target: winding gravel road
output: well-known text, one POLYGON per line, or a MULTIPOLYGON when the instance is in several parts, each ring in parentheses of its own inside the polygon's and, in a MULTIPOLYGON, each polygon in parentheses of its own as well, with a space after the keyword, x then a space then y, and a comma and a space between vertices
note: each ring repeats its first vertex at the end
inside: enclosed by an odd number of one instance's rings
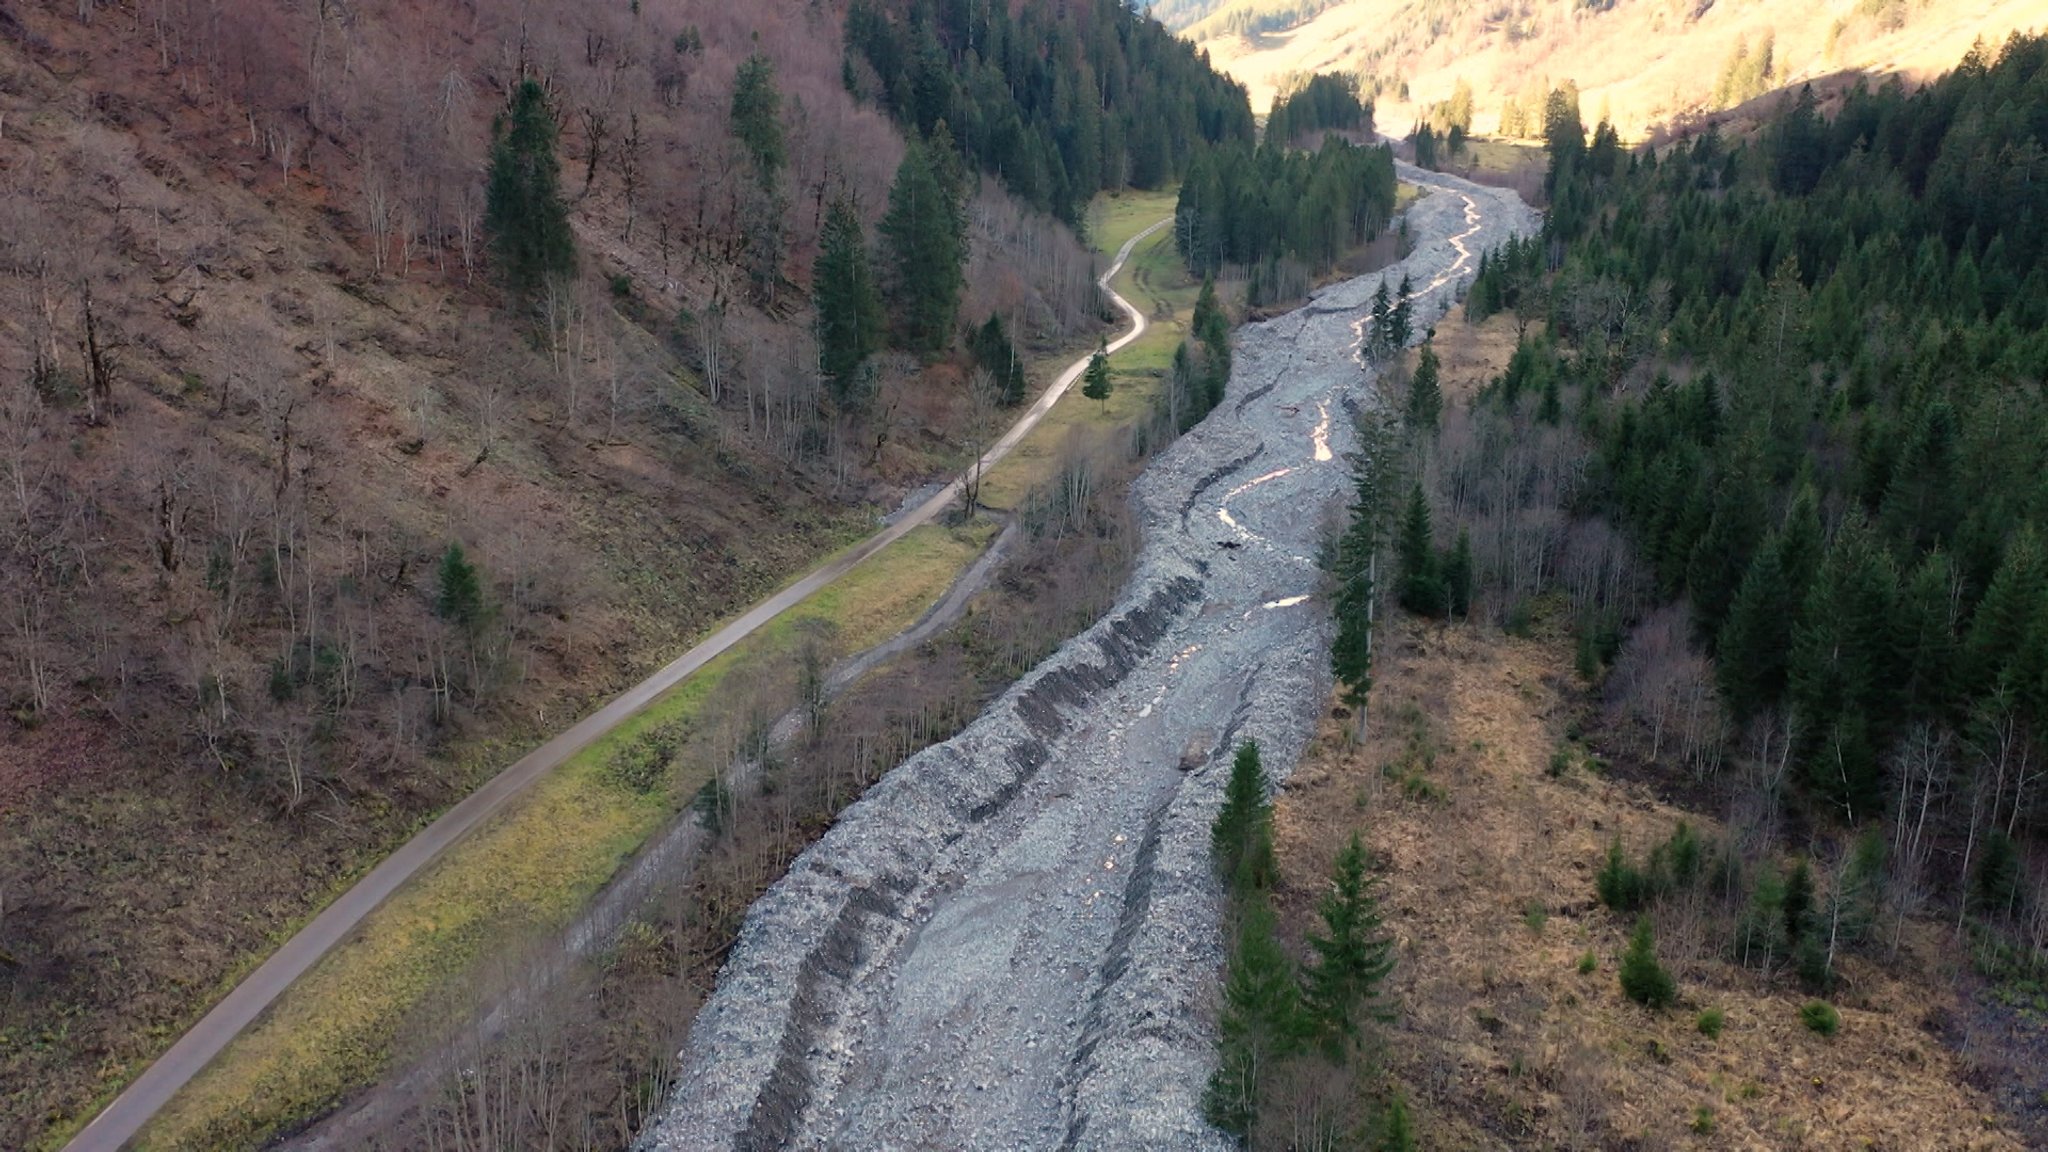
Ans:
POLYGON ((642 1149, 1220 1149, 1229 1145, 1200 1119, 1199 1096, 1211 1068, 1220 893, 1208 867, 1208 832, 1234 743, 1256 736, 1276 777, 1291 770, 1326 698, 1328 621, 1314 560, 1321 509, 1346 489, 1353 408, 1371 401, 1356 355, 1360 321, 1380 278, 1414 277, 1418 318, 1433 319, 1469 279, 1481 250, 1535 227, 1536 217, 1513 193, 1403 167, 1403 178, 1435 189, 1407 211, 1416 251, 1396 267, 1324 290, 1298 310, 1242 330, 1226 403, 1151 465, 1134 490, 1146 542, 1118 608, 1020 682, 955 739, 918 754, 875 787, 757 903, 683 1054, 682 1087, 642 1149), (1183 773, 1182 750, 1197 741, 1211 749, 1206 764, 1183 773))

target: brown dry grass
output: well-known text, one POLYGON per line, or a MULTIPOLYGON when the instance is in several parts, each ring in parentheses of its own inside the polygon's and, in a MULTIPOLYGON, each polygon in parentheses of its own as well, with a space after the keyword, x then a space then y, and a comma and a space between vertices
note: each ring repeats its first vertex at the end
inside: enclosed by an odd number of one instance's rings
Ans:
POLYGON ((1579 763, 1557 778, 1546 771, 1582 698, 1563 635, 1521 640, 1475 626, 1445 627, 1398 618, 1389 623, 1374 695, 1372 734, 1362 747, 1350 743, 1348 719, 1328 718, 1275 809, 1281 880, 1275 897, 1290 930, 1303 928, 1333 856, 1353 831, 1363 829, 1383 871, 1383 905, 1401 960, 1391 984, 1401 1012, 1389 1045, 1393 1069, 1417 1103, 1426 1146, 1841 1148, 2019 1148, 1982 1094, 1962 1083, 1960 1061, 1925 1029, 1954 999, 1928 947, 1910 947, 1889 967, 1854 958, 1846 970, 1840 1034, 1825 1040, 1801 1026, 1797 985, 1730 964, 1684 907, 1659 911, 1660 954, 1681 984, 1679 1007, 1652 1014, 1622 997, 1615 975, 1630 923, 1596 904, 1592 881, 1613 836, 1639 855, 1686 819, 1711 840, 1720 824, 1674 808, 1642 783, 1608 779, 1579 763), (1696 1031, 1696 1012, 1712 1006, 1726 1012, 1726 1031, 1714 1041, 1696 1031), (1425 779, 1438 798, 1419 798, 1396 777, 1425 779), (1576 961, 1591 951, 1598 969, 1581 976, 1576 961), (1692 1130, 1701 1114, 1712 1116, 1711 1138, 1692 1130))
MULTIPOLYGON (((1439 358, 1439 388, 1447 404, 1467 404, 1496 375, 1504 371, 1517 345, 1516 324, 1513 316, 1503 313, 1476 324, 1468 320, 1462 307, 1457 307, 1431 327, 1434 348, 1439 358)), ((1420 355, 1419 347, 1406 352, 1405 374, 1412 375, 1420 355)))

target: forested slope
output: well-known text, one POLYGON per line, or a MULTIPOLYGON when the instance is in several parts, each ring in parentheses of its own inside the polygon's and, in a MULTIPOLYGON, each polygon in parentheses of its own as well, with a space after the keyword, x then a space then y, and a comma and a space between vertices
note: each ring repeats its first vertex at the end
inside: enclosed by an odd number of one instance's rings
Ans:
MULTIPOLYGON (((1757 139, 1732 144, 1709 132, 1656 154, 1587 146, 1574 114, 1551 125, 1555 206, 1544 241, 1493 252, 1471 291, 1470 315, 1510 310, 1532 327, 1507 369, 1468 411, 1450 415, 1428 465, 1437 533, 1468 532, 1489 610, 1512 622, 1542 596, 1564 595, 1577 625, 1580 672, 1601 682, 1615 753, 1684 768, 1728 803, 1732 826, 1715 873, 1728 949, 1746 963, 1788 968, 1817 992, 1834 988, 1845 955, 1895 953, 1905 924, 1925 914, 1947 922, 1953 948, 1990 979, 2035 979, 2047 958, 2048 892, 2041 848, 2048 600, 2040 527, 2048 513, 2048 426, 2039 392, 2048 366, 2042 224, 2048 201, 2033 174, 2048 140, 2048 41, 2017 38, 1914 94, 1896 85, 1852 91, 1832 119, 1817 115, 1810 92, 1789 93, 1757 139), (1784 881, 1779 855, 1822 860, 1784 881), (1781 911, 1807 885, 1813 910, 1781 911)), ((1654 901, 1676 883, 1667 856, 1610 865, 1601 898, 1623 910, 1654 901)), ((1404 581, 1434 562, 1412 545, 1404 554, 1404 581)))
MULTIPOLYGON (((1690 1138, 1845 1145, 1907 1130, 1940 1147, 2013 1147, 2044 1139, 2039 985, 2048 967, 2048 857, 2042 842, 2048 583, 2041 540, 2048 330, 2038 168, 2048 133, 2048 41, 2017 36, 1923 87, 1852 85, 1827 113, 1809 88, 1780 94, 1742 139, 1709 128, 1666 147, 1630 151, 1604 120, 1589 137, 1573 92, 1558 88, 1544 100, 1551 210, 1542 235, 1489 251, 1459 317, 1440 321, 1390 399, 1403 414, 1356 464, 1350 525, 1335 552, 1336 672, 1357 725, 1326 733, 1327 770, 1281 804, 1296 837, 1279 891, 1305 903, 1349 821, 1314 804, 1355 790, 1388 879, 1387 919, 1405 943, 1393 981, 1408 997, 1387 1044, 1393 1077, 1423 1103, 1423 1141, 1675 1144, 1690 1138)), ((1315 1084, 1262 1085, 1260 1104, 1300 1117, 1315 1084)))

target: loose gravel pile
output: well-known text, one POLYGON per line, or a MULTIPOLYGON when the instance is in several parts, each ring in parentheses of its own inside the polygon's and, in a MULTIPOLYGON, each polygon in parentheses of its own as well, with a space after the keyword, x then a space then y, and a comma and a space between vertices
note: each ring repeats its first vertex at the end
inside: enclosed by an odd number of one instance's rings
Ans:
POLYGON ((1347 490, 1352 409, 1371 400, 1356 354, 1359 323, 1380 280, 1414 279, 1417 317, 1432 320, 1469 280, 1481 251, 1537 224, 1514 193, 1405 169, 1402 176, 1437 189, 1407 211, 1416 251, 1398 266, 1327 289, 1298 310, 1241 331, 1226 403, 1150 465, 1133 492, 1146 543, 1118 608, 1019 682, 955 739, 912 757, 871 790, 752 908, 714 994, 693 1025, 677 1093, 642 1149, 1224 1149, 1230 1144, 1203 1122, 1198 1104, 1212 1065, 1221 893, 1208 864, 1208 833, 1235 744, 1256 737, 1276 778, 1292 769, 1327 696, 1329 621, 1314 560, 1322 508, 1347 490))

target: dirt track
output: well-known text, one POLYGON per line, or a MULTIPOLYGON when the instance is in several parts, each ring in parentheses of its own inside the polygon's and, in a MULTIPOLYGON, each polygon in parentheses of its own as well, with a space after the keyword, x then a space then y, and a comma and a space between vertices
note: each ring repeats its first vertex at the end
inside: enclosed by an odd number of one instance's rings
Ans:
POLYGON ((1256 736, 1278 777, 1294 764, 1326 692, 1327 613, 1314 560, 1321 509, 1345 490, 1352 409, 1370 395, 1355 358, 1358 322, 1381 277, 1413 276, 1422 323, 1434 317, 1473 272, 1479 251, 1536 222, 1514 194, 1406 169, 1403 176, 1438 188, 1408 211, 1416 252, 1392 269, 1327 289, 1297 311, 1243 330, 1226 404, 1150 466, 1134 493, 1146 544, 1118 608, 1016 685, 956 739, 913 757, 857 803, 755 908, 684 1053, 683 1087, 644 1148, 1224 1148, 1199 1115, 1199 1095, 1212 1065, 1211 1000, 1221 953, 1207 836, 1231 745, 1256 736), (1195 739, 1212 750, 1204 767, 1184 775, 1177 762, 1195 739))

